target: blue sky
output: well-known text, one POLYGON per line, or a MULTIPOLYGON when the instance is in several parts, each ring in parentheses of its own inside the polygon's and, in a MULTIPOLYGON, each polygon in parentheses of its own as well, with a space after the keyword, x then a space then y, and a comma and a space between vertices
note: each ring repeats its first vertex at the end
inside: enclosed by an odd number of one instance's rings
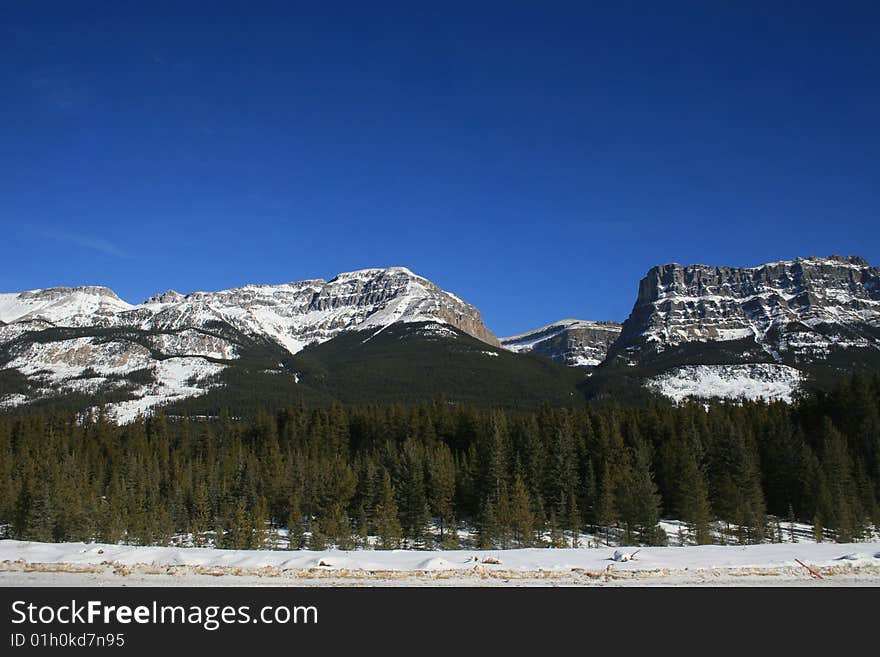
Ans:
POLYGON ((189 3, 25 3, 5 8, 0 30, 0 291, 14 291, 55 285, 104 284, 132 303, 172 287, 182 292, 322 277, 367 266, 405 265, 475 304, 497 335, 515 333, 565 317, 624 320, 632 306, 640 277, 654 264, 669 262, 748 265, 801 255, 858 254, 880 265, 880 46, 876 3, 552 3, 382 3, 285 2, 189 3))

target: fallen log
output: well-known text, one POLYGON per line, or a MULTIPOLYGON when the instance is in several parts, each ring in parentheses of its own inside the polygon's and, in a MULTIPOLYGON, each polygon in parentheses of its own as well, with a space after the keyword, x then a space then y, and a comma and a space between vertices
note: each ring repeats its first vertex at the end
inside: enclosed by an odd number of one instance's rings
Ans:
POLYGON ((804 563, 798 559, 795 559, 796 562, 803 567, 808 570, 808 571, 812 577, 817 578, 821 580, 825 578, 821 574, 811 567, 804 563))

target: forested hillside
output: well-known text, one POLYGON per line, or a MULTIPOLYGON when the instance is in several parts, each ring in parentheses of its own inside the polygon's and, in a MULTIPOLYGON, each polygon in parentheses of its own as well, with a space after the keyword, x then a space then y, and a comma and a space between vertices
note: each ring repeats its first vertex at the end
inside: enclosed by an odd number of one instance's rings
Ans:
POLYGON ((636 405, 546 409, 534 412, 494 410, 457 404, 438 398, 431 404, 309 408, 303 405, 241 421, 224 414, 217 420, 152 417, 119 427, 100 416, 84 418, 61 412, 20 410, 0 416, 0 522, 7 537, 45 541, 91 541, 166 544, 177 534, 192 533, 196 544, 209 539, 224 547, 261 547, 272 528, 289 527, 292 547, 353 547, 376 535, 381 547, 458 547, 458 535, 448 529, 465 522, 476 530, 477 545, 488 548, 570 543, 580 532, 613 533, 626 543, 663 544, 667 540, 657 522, 662 516, 687 522, 689 543, 710 542, 710 523, 722 521, 724 541, 750 543, 772 540, 778 519, 807 522, 845 542, 865 537, 871 526, 880 526, 880 378, 857 376, 840 383, 832 392, 809 397, 794 405, 755 403, 674 406, 657 400, 636 405), (441 526, 439 537, 427 531, 432 519, 441 526))

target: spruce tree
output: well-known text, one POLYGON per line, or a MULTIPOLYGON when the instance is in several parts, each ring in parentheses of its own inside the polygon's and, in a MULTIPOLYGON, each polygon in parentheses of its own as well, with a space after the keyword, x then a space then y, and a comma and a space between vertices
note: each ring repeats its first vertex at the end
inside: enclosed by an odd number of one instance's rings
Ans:
POLYGON ((499 533, 498 522, 495 510, 494 504, 491 499, 487 497, 483 501, 480 512, 477 536, 477 544, 480 549, 490 549, 495 547, 495 542, 499 533))
POLYGON ((455 518, 450 516, 447 520, 447 526, 441 538, 441 548, 445 550, 456 550, 460 548, 460 540, 457 525, 455 518))
POLYGON ((571 548, 579 548, 580 533, 582 521, 576 498, 574 494, 572 494, 569 501, 567 526, 571 536, 571 548))
POLYGON ((359 504, 355 517, 356 526, 355 535, 356 536, 355 541, 356 547, 366 549, 370 547, 369 540, 370 533, 367 515, 363 504, 359 504))
POLYGON ((432 452, 428 462, 428 486, 430 507, 440 520, 440 539, 442 543, 447 530, 452 530, 450 524, 453 520, 454 510, 454 499, 456 486, 455 463, 451 450, 444 444, 440 443, 432 452))
POLYGON ((679 504, 678 513, 682 520, 687 524, 689 532, 694 542, 699 545, 711 543, 711 513, 707 487, 702 473, 692 452, 687 450, 680 456, 677 488, 679 504))
POLYGON ((845 437, 838 431, 829 418, 825 417, 822 425, 823 443, 823 462, 830 503, 826 523, 828 527, 834 529, 837 542, 851 542, 861 533, 862 521, 856 483, 852 475, 852 470, 845 437))
POLYGON ((43 542, 50 542, 54 540, 55 518, 55 512, 52 502, 48 493, 44 488, 35 497, 28 510, 24 535, 29 540, 43 542))
POLYGON ((410 438, 403 444, 403 458, 401 462, 400 493, 401 500, 400 517, 404 536, 416 546, 423 546, 426 540, 427 526, 430 519, 429 509, 425 489, 424 473, 425 467, 421 448, 414 439, 410 438))
POLYGON ((314 551, 322 551, 328 549, 329 540, 324 528, 325 522, 323 518, 315 517, 310 521, 310 531, 308 539, 308 549, 314 551))
POLYGON ((601 490, 597 512, 597 520, 599 527, 605 531, 605 543, 610 545, 610 530, 611 526, 616 524, 619 518, 616 501, 617 496, 616 485, 609 463, 606 462, 603 468, 603 474, 601 484, 601 490))
POLYGON ((622 485, 622 519, 625 524, 627 535, 626 539, 633 538, 643 545, 654 545, 660 540, 657 530, 659 519, 660 497, 653 479, 649 447, 645 442, 636 444, 631 475, 622 485))
POLYGON ((555 548, 565 548, 565 540, 563 531, 557 519, 555 511, 550 513, 549 524, 549 537, 550 547, 555 548))
POLYGON ((288 549, 293 550, 298 550, 303 548, 305 544, 305 537, 303 527, 303 515, 301 510, 298 496, 294 495, 290 499, 287 525, 288 533, 288 549))
POLYGON ((379 542, 379 548, 384 549, 395 549, 399 547, 403 532, 398 516, 398 509, 389 473, 385 471, 383 477, 379 501, 375 511, 375 521, 379 542))
POLYGON ((514 484, 510 507, 510 524, 514 542, 520 547, 531 547, 534 541, 534 527, 535 521, 525 483, 521 477, 517 476, 514 484))

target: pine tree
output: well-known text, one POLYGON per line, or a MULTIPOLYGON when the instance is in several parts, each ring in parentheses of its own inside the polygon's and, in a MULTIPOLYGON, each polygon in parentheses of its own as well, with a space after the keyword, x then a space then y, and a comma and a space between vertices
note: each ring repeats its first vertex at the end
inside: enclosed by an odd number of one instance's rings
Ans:
POLYGON ((485 498, 481 506, 477 535, 477 544, 480 549, 490 549, 495 547, 495 542, 499 532, 497 517, 495 511, 494 505, 491 499, 485 498))
POLYGON ((616 483, 611 472, 610 465, 606 462, 603 469, 603 473, 601 485, 601 491, 597 513, 597 520, 600 527, 605 529, 605 543, 609 545, 610 541, 609 531, 611 526, 616 524, 619 518, 616 502, 617 493, 616 488, 616 483))
POLYGON ((581 525, 582 522, 575 495, 573 493, 570 497, 568 511, 568 520, 567 524, 571 535, 571 548, 578 548, 579 544, 581 525))
POLYGON ((507 482, 503 481, 501 485, 501 489, 498 495, 495 513, 496 521, 496 528, 495 543, 502 549, 508 549, 511 531, 512 513, 509 495, 508 491, 507 482))
POLYGON ((55 511, 51 500, 47 492, 44 487, 34 498, 33 503, 29 506, 26 522, 25 536, 30 540, 44 542, 50 542, 54 540, 55 520, 55 511))
POLYGON ((414 439, 410 438, 403 444, 403 458, 401 463, 400 494, 402 501, 400 511, 400 517, 404 535, 416 546, 423 546, 426 540, 426 531, 430 516, 425 489, 424 475, 425 467, 421 448, 414 439))
POLYGON ((394 490, 391 483, 390 475, 385 471, 383 478, 379 502, 375 510, 376 526, 380 549, 395 549, 399 547, 403 532, 398 516, 398 509, 395 498, 394 490))
POLYGON ((308 549, 314 551, 322 551, 327 549, 329 541, 327 534, 324 529, 324 518, 316 517, 310 521, 310 531, 308 539, 308 549))
POLYGON ((759 463, 752 447, 743 434, 732 422, 728 421, 716 441, 711 457, 712 475, 711 480, 713 485, 712 506, 723 520, 736 525, 740 543, 759 543, 763 541, 766 516, 763 492, 761 487, 759 463))
POLYGON ((200 482, 195 489, 192 502, 192 509, 189 515, 190 520, 189 524, 193 539, 193 544, 198 547, 204 545, 203 535, 208 530, 210 521, 207 494, 207 488, 204 482, 200 482))
POLYGON ((534 528, 535 520, 524 481, 521 477, 517 476, 514 485, 510 508, 510 524, 514 541, 520 547, 531 547, 534 541, 534 528))
POLYGON ((660 498, 651 470, 651 459, 648 444, 641 442, 636 445, 631 476, 625 481, 621 489, 622 495, 621 508, 627 534, 625 541, 633 536, 641 545, 653 545, 660 541, 657 530, 659 519, 660 498))
POLYGON ((861 531, 861 515, 856 483, 852 475, 852 470, 845 437, 839 432, 827 416, 823 421, 822 431, 823 437, 823 465, 828 494, 827 525, 835 531, 837 542, 845 543, 853 541, 861 531))
POLYGON ((552 511, 549 519, 550 547, 555 548, 565 548, 565 541, 564 534, 560 526, 556 516, 555 511, 552 511))
POLYGON ((449 517, 447 520, 447 527, 441 538, 441 548, 445 550, 456 550, 460 548, 460 541, 457 527, 457 523, 454 517, 449 517))
POLYGON ((689 532, 694 542, 699 545, 711 543, 711 513, 708 492, 703 475, 692 452, 686 450, 681 454, 677 488, 678 492, 679 506, 678 512, 682 520, 687 524, 689 532))
POLYGON ((820 543, 824 541, 824 529, 821 516, 818 511, 813 520, 813 535, 815 543, 820 543))
POLYGON ((293 550, 298 550, 303 548, 305 544, 305 537, 303 529, 303 515, 301 510, 298 496, 295 495, 290 498, 287 526, 288 530, 288 549, 293 550))
POLYGON ((451 450, 444 444, 440 443, 433 451, 428 461, 428 482, 429 500, 431 509, 440 519, 440 540, 443 541, 445 533, 449 527, 449 523, 453 520, 454 510, 453 506, 456 484, 454 459, 451 450))
POLYGON ((369 539, 369 525, 367 515, 362 503, 358 507, 355 517, 356 526, 355 537, 355 546, 364 549, 370 548, 369 539))

